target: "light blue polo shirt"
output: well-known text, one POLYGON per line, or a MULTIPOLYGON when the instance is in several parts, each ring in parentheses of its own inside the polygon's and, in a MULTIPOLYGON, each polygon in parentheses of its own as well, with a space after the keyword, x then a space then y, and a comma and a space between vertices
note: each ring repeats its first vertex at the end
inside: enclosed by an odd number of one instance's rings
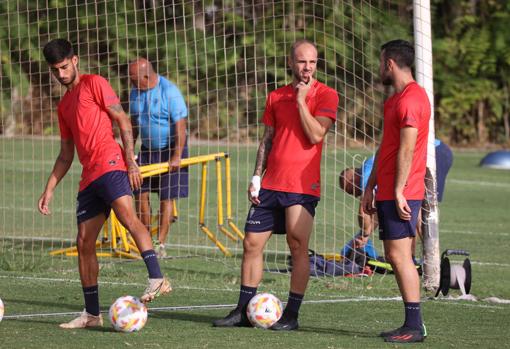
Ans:
POLYGON ((145 148, 154 149, 163 149, 169 147, 170 143, 170 137, 174 135, 173 127, 176 122, 187 117, 188 113, 186 104, 182 95, 177 86, 162 76, 158 75, 158 83, 154 88, 143 91, 133 87, 130 94, 130 113, 132 118, 137 118, 142 143, 145 148))
POLYGON ((362 191, 364 191, 368 183, 369 178, 373 168, 374 162, 374 155, 363 162, 361 170, 361 181, 362 191))

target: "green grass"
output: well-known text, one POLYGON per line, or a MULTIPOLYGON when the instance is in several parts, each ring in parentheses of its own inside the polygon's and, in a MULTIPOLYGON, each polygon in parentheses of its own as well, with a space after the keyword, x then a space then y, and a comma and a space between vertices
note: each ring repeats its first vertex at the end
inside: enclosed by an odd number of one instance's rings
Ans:
MULTIPOLYGON (((140 333, 126 334, 116 333, 108 325, 101 329, 81 331, 65 331, 58 328, 58 323, 69 320, 70 316, 11 317, 24 314, 80 312, 83 304, 76 259, 58 256, 50 258, 47 251, 63 245, 62 239, 75 239, 74 203, 79 177, 79 166, 75 165, 56 191, 52 217, 40 217, 35 211, 35 204, 58 151, 58 142, 46 140, 0 140, 0 208, 0 296, 5 304, 6 318, 0 324, 1 348, 53 347, 98 348, 270 348, 274 347, 315 348, 395 348, 400 346, 384 344, 377 335, 380 331, 400 326, 403 314, 401 301, 391 299, 400 295, 392 274, 362 279, 336 278, 312 279, 306 297, 308 301, 326 301, 335 303, 305 303, 300 316, 301 330, 292 334, 250 329, 219 329, 210 327, 211 321, 226 314, 229 309, 175 309, 180 306, 193 306, 236 303, 239 284, 240 245, 219 237, 237 255, 225 259, 198 228, 198 167, 191 168, 190 198, 179 203, 179 221, 172 227, 170 255, 176 257, 162 261, 163 271, 171 277, 175 289, 171 296, 158 299, 150 306, 168 309, 151 312, 146 326, 140 333), (15 237, 53 238, 57 240, 15 239, 15 237)), ((482 299, 493 296, 510 300, 510 265, 508 261, 510 172, 481 169, 478 164, 483 154, 479 152, 455 152, 455 161, 448 180, 440 219, 441 249, 456 248, 470 250, 473 267, 473 294, 482 300, 477 302, 425 299, 423 309, 429 336, 422 348, 495 348, 507 346, 506 332, 510 325, 510 304, 490 304, 482 299)), ((354 151, 346 152, 329 149, 325 156, 323 199, 319 205, 312 243, 315 250, 337 252, 354 231, 356 201, 340 192, 336 183, 338 172, 353 161, 354 151)), ((100 286, 102 310, 106 310, 117 297, 126 294, 139 295, 145 284, 145 270, 143 262, 101 259, 100 286)), ((254 163, 255 148, 232 146, 229 150, 233 163, 233 206, 236 222, 241 229, 248 207, 245 197, 245 187, 254 163)), ((260 289, 271 292, 285 301, 288 288, 288 274, 266 273, 260 289)), ((207 223, 215 232, 215 166, 211 163, 208 176, 210 187, 207 214, 207 223)), ((284 267, 284 255, 268 254, 266 268, 284 267)), ((194 146, 192 155, 223 151, 227 146, 194 146)), ((267 249, 282 251, 285 245, 284 238, 273 238, 267 249)))

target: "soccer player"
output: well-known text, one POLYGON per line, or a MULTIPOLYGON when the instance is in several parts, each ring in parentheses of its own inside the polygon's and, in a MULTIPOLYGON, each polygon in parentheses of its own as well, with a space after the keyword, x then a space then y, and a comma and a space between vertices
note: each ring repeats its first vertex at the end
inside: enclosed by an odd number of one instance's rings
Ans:
MULTIPOLYGON (((361 168, 348 168, 342 171, 339 177, 339 184, 342 189, 349 194, 355 197, 360 197, 367 186, 368 180, 373 168, 374 160, 373 156, 363 162, 361 168)), ((348 243, 344 248, 341 254, 346 256, 352 245, 356 248, 365 249, 365 252, 372 258, 376 258, 377 254, 369 238, 378 225, 377 216, 366 214, 363 210, 360 202, 358 219, 360 230, 353 240, 348 243)), ((442 201, 445 185, 447 175, 453 163, 453 155, 451 149, 444 143, 436 138, 434 144, 435 148, 436 170, 437 194, 438 202, 442 201)), ((417 225, 417 234, 421 239, 421 213, 417 225)), ((413 245, 413 261, 414 259, 414 243, 413 245)))
POLYGON ((67 323, 60 324, 61 328, 81 328, 99 326, 103 323, 99 308, 98 287, 98 263, 96 253, 96 241, 99 233, 112 208, 123 225, 129 230, 141 252, 149 274, 149 283, 140 300, 148 302, 158 295, 171 292, 170 282, 162 275, 158 261, 152 245, 149 232, 137 217, 132 202, 132 188, 139 188, 141 183, 140 171, 134 159, 132 131, 129 119, 122 109, 119 99, 107 81, 102 76, 81 74, 78 70, 78 58, 74 53, 71 43, 63 39, 55 39, 45 45, 43 53, 54 77, 67 89, 58 106, 58 116, 61 138, 61 148, 44 190, 38 202, 38 209, 44 215, 50 215, 49 205, 52 199, 56 186, 68 171, 73 161, 75 147, 83 167, 77 200, 77 208, 76 212, 78 227, 77 242, 79 270, 85 302, 85 309, 79 317, 67 323), (124 148, 122 149, 116 142, 113 134, 112 121, 119 126, 124 148))
POLYGON ((382 141, 376 155, 374 166, 363 195, 362 204, 363 211, 368 214, 378 213, 379 235, 384 245, 386 259, 392 266, 405 306, 405 322, 401 328, 380 334, 385 341, 406 343, 411 342, 422 342, 426 335, 422 320, 420 304, 420 282, 418 273, 412 260, 412 243, 425 190, 424 183, 426 168, 427 144, 431 107, 425 90, 416 83, 412 74, 412 67, 414 60, 414 48, 410 43, 402 40, 393 40, 381 46, 380 63, 380 74, 383 85, 392 85, 395 93, 384 102, 384 124, 382 141), (374 189, 377 185, 377 191, 375 195, 376 207, 374 207, 374 189))
POLYGON ((214 327, 250 326, 246 314, 247 304, 255 295, 263 273, 263 251, 266 243, 273 233, 278 234, 286 233, 287 242, 291 252, 293 266, 290 283, 290 290, 287 305, 280 320, 270 328, 274 330, 294 330, 298 328, 298 314, 309 278, 309 269, 308 244, 312 229, 316 206, 320 198, 320 166, 323 140, 331 125, 335 122, 338 104, 338 95, 336 91, 314 79, 317 61, 317 50, 314 44, 306 40, 299 40, 292 45, 288 63, 293 75, 292 83, 270 93, 267 98, 265 111, 262 120, 265 125, 265 131, 258 149, 254 174, 248 189, 248 197, 252 205, 246 220, 243 258, 241 270, 241 285, 238 306, 224 318, 213 322, 214 327))
POLYGON ((169 162, 169 172, 161 175, 149 177, 144 180, 140 191, 135 193, 137 201, 136 205, 140 219, 149 229, 151 221, 150 192, 158 193, 160 201, 158 236, 154 243, 158 257, 166 257, 165 243, 173 217, 172 218, 174 199, 188 197, 188 168, 180 168, 181 158, 188 158, 188 151, 186 133, 186 123, 188 112, 183 96, 177 87, 171 82, 155 72, 150 62, 143 58, 138 58, 130 64, 129 69, 130 78, 133 85, 130 96, 130 110, 134 142, 140 132, 142 145, 138 158, 138 165, 147 165, 155 163, 169 162))

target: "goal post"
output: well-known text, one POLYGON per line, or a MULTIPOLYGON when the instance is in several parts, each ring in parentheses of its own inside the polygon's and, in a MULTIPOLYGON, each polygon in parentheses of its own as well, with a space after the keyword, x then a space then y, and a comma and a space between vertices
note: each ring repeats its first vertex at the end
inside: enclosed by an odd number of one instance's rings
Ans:
POLYGON ((430 0, 413 0, 413 7, 414 40, 415 48, 415 73, 417 82, 426 90, 431 106, 431 116, 429 126, 429 131, 427 161, 427 171, 425 180, 426 192, 422 213, 423 255, 423 287, 428 291, 435 291, 439 285, 440 264, 439 241, 439 213, 437 193, 436 172, 435 138, 433 76, 432 36, 431 25, 430 0))

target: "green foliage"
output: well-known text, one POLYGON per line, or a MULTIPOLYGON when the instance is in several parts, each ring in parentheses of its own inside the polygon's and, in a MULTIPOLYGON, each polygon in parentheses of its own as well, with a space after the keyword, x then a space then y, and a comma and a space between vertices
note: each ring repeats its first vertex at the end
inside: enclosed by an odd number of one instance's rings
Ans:
MULTIPOLYGON (((380 106, 383 98, 377 84, 379 44, 396 37, 412 40, 411 20, 412 14, 406 1, 351 2, 341 1, 305 2, 292 0, 278 1, 178 1, 123 1, 103 0, 91 2, 79 2, 72 6, 66 1, 28 1, 8 0, 0 2, 0 13, 6 13, 4 24, 0 25, 0 119, 3 125, 7 116, 25 123, 15 129, 38 134, 52 129, 53 108, 48 107, 57 101, 61 90, 53 85, 40 50, 52 38, 64 37, 72 41, 81 59, 80 68, 83 72, 98 73, 108 78, 123 101, 127 101, 130 86, 127 74, 128 63, 137 56, 145 56, 155 63, 158 72, 169 77, 182 89, 190 108, 190 130, 192 134, 206 138, 226 138, 238 140, 247 135, 255 138, 267 92, 290 81, 286 60, 290 43, 296 39, 306 37, 316 42, 320 54, 318 77, 341 94, 340 119, 345 121, 347 136, 356 139, 377 133, 380 126, 380 106), (33 100, 44 101, 34 105, 33 100)), ((477 2, 435 0, 433 4, 434 66, 438 133, 458 143, 489 142, 508 143, 510 121, 509 117, 510 39, 506 32, 510 17, 510 2, 493 0, 477 2)))
MULTIPOLYGON (((374 97, 379 104, 382 97, 375 92, 373 71, 377 71, 377 53, 383 34, 377 30, 382 22, 390 23, 391 14, 382 12, 381 5, 327 1, 322 3, 291 1, 238 1, 222 2, 221 6, 212 1, 195 2, 175 1, 170 4, 165 1, 148 2, 116 1, 109 0, 81 3, 71 6, 65 1, 42 1, 22 2, 9 0, 0 4, 4 13, 8 13, 9 25, 0 27, 3 70, 2 93, 16 104, 23 104, 23 98, 35 98, 47 99, 60 93, 52 93, 50 78, 40 50, 47 41, 59 37, 67 38, 73 43, 80 58, 80 68, 83 72, 98 73, 108 78, 123 100, 127 100, 130 86, 127 76, 128 62, 138 56, 145 56, 155 63, 159 73, 170 77, 183 91, 191 110, 190 121, 191 133, 207 138, 228 138, 239 139, 240 135, 256 136, 256 126, 262 114, 266 92, 291 81, 286 61, 289 46, 295 39, 306 37, 316 42, 320 52, 319 77, 329 85, 339 90, 345 102, 344 109, 349 112, 349 132, 353 136, 357 120, 362 120, 367 113, 373 116, 375 108, 355 108, 356 104, 362 103, 364 95, 374 97), (13 88, 22 89, 19 98, 9 94, 13 88), (35 87, 27 92, 27 86, 35 87)), ((51 113, 43 112, 42 125, 31 133, 50 130, 51 113)))
POLYGON ((508 133, 504 126, 508 121, 509 106, 508 101, 508 83, 510 76, 510 39, 506 32, 506 28, 510 20, 510 2, 492 1, 476 2, 454 1, 436 1, 435 12, 432 16, 435 20, 434 58, 434 70, 437 117, 436 127, 444 136, 448 136, 458 143, 509 142, 508 133))

